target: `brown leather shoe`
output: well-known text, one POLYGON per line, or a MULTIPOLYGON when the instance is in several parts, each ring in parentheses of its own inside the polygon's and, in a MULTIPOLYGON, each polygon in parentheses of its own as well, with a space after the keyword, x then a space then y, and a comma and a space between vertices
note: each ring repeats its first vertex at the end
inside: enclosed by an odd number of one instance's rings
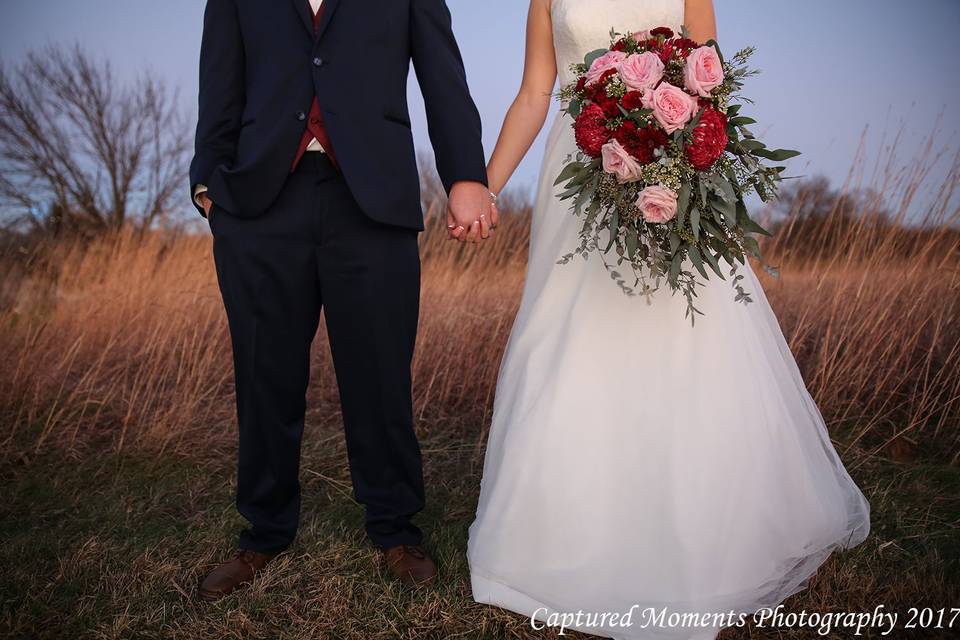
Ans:
POLYGON ((389 548, 383 551, 384 564, 388 572, 403 584, 407 586, 418 587, 430 585, 436 581, 437 569, 433 561, 421 545, 401 545, 389 548))
POLYGON ((248 550, 239 550, 231 560, 221 564, 208 574, 199 587, 198 594, 199 598, 205 601, 211 602, 227 596, 239 588, 250 584, 258 573, 274 558, 277 554, 265 554, 248 550))

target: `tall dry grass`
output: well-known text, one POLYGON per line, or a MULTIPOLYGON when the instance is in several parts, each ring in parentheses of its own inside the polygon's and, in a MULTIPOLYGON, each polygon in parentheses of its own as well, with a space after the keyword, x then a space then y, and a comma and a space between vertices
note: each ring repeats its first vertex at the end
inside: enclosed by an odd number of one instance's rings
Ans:
MULTIPOLYGON (((209 235, 167 230, 138 234, 128 230, 89 242, 45 242, 6 251, 0 263, 0 410, 5 431, 0 434, 6 453, 56 446, 82 451, 94 440, 119 450, 134 447, 186 450, 232 443, 232 371, 226 323, 215 280, 209 235)), ((898 170, 892 156, 863 190, 855 170, 840 193, 873 193, 868 197, 834 198, 832 209, 808 215, 803 193, 796 197, 776 239, 766 244, 770 262, 779 266, 783 275, 777 280, 764 276, 764 285, 809 386, 832 429, 863 454, 920 455, 955 461, 960 457, 960 328, 957 324, 960 238, 955 200, 960 164, 955 157, 943 183, 931 185, 926 165, 898 170), (919 217, 906 218, 921 190, 930 202, 919 217)), ((480 440, 491 406, 498 367, 522 288, 529 231, 529 205, 522 199, 507 203, 497 238, 483 247, 462 247, 445 240, 441 196, 428 189, 428 230, 422 237, 423 272, 422 323, 414 367, 416 408, 420 429, 459 429, 480 440)), ((339 411, 331 364, 322 329, 314 350, 310 421, 335 420, 339 411)))

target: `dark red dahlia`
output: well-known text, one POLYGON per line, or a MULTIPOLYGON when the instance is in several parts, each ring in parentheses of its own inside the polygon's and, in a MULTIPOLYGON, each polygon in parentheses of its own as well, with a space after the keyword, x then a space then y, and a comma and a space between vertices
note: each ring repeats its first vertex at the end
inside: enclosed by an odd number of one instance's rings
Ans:
POLYGON ((702 171, 709 169, 723 153, 728 143, 728 137, 726 132, 727 122, 726 116, 709 106, 703 112, 697 125, 692 132, 692 142, 686 146, 686 154, 692 166, 696 169, 702 171))
POLYGON ((642 106, 642 93, 638 91, 629 91, 622 97, 621 102, 624 109, 628 111, 641 108, 642 106))
POLYGON ((603 146, 611 137, 611 132, 606 126, 607 119, 602 109, 594 104, 586 107, 577 118, 574 125, 576 142, 580 149, 590 157, 599 157, 603 146))
POLYGON ((613 137, 639 162, 645 164, 654 161, 654 149, 665 146, 668 141, 668 136, 661 130, 650 127, 638 128, 634 122, 626 121, 613 133, 613 137))
POLYGON ((652 29, 649 33, 653 36, 662 36, 668 39, 674 37, 674 32, 670 28, 666 27, 657 27, 659 28, 652 29))

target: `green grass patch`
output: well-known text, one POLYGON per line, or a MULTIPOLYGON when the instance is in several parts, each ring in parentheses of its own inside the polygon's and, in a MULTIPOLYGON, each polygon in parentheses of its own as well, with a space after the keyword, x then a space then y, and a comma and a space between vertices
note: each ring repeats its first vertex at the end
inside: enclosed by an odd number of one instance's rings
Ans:
MULTIPOLYGON (((466 537, 476 502, 482 460, 480 450, 455 438, 432 436, 424 440, 429 505, 420 518, 441 569, 442 581, 435 589, 412 593, 387 580, 378 569, 377 555, 362 533, 362 510, 352 501, 342 439, 335 428, 310 432, 303 463, 304 498, 300 538, 252 587, 211 606, 195 600, 196 585, 210 566, 230 553, 243 522, 233 509, 233 453, 213 451, 195 459, 169 455, 111 454, 70 457, 49 453, 31 460, 7 461, 2 474, 4 493, 0 514, 0 636, 19 638, 252 638, 300 640, 334 638, 552 638, 552 632, 533 632, 523 617, 472 603, 465 555, 466 537)), ((833 556, 805 590, 787 602, 789 611, 870 611, 879 604, 904 613, 909 607, 951 607, 960 602, 960 535, 960 469, 950 465, 900 464, 871 459, 853 472, 873 507, 873 531, 868 541, 853 551, 833 556)), ((812 638, 812 631, 744 629, 726 631, 721 638, 812 638)), ((943 637, 943 631, 915 632, 895 637, 943 637)))

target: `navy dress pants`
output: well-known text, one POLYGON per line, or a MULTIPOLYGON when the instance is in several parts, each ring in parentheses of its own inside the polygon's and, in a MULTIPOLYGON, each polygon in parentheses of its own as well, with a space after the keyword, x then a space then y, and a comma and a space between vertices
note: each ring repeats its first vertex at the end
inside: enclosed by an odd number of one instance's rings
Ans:
POLYGON ((421 455, 413 427, 410 371, 419 314, 420 265, 416 231, 374 222, 361 211, 342 178, 324 153, 306 153, 274 204, 258 218, 237 218, 214 205, 211 219, 217 275, 229 323, 234 359, 239 439, 237 509, 251 524, 240 536, 240 549, 274 553, 290 546, 296 535, 301 504, 299 466, 312 344, 323 308, 339 389, 354 496, 366 509, 366 530, 373 543, 382 548, 421 542, 421 532, 410 520, 424 505, 421 455))

